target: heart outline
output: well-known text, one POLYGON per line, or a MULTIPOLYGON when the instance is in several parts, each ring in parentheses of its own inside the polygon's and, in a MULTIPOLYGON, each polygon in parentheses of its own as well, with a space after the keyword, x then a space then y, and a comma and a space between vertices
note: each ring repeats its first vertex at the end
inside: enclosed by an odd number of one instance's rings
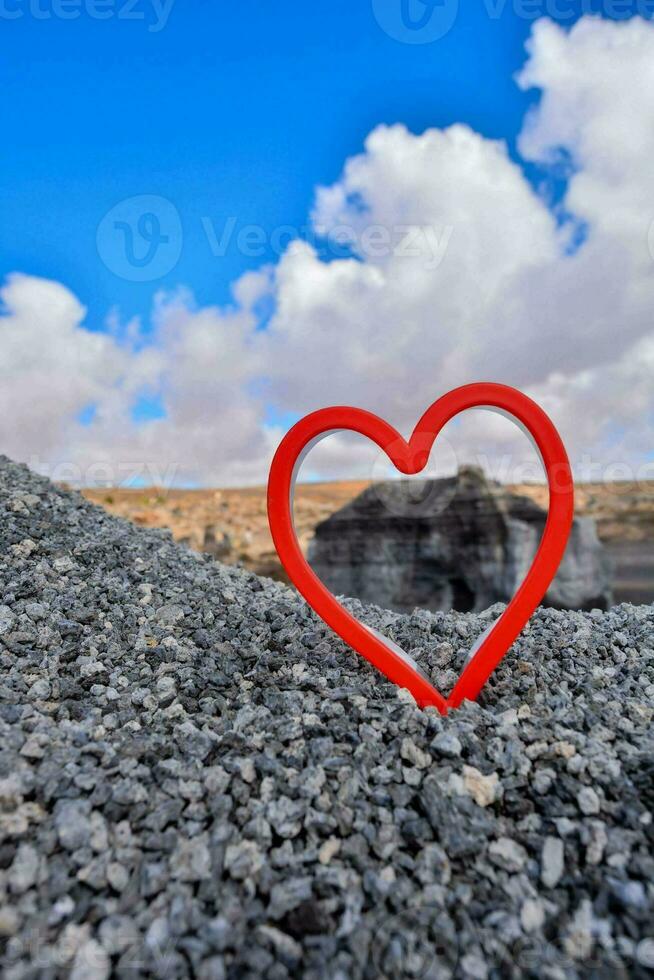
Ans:
POLYGON ((269 524, 276 550, 291 581, 320 618, 350 646, 398 686, 409 690, 420 707, 435 706, 443 716, 466 700, 474 700, 524 628, 547 591, 561 563, 571 531, 574 514, 574 486, 568 455, 556 428, 541 407, 517 389, 490 382, 479 382, 456 388, 437 399, 420 418, 408 442, 388 423, 366 410, 344 406, 321 409, 304 417, 289 430, 277 449, 271 465, 267 497, 269 524), (403 475, 419 474, 427 464, 431 450, 443 427, 462 412, 474 408, 491 408, 507 414, 528 432, 539 451, 547 476, 550 498, 548 516, 540 543, 528 573, 507 608, 482 639, 448 697, 443 696, 422 673, 410 666, 402 651, 397 651, 344 609, 311 568, 300 549, 293 521, 293 495, 295 480, 303 458, 318 440, 335 431, 352 431, 371 439, 403 475))

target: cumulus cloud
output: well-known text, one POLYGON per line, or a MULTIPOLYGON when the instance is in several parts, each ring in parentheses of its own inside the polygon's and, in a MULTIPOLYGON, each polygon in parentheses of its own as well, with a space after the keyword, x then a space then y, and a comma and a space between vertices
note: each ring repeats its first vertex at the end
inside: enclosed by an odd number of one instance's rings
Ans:
MULTIPOLYGON (((380 413, 406 433, 433 398, 454 386, 476 380, 494 380, 518 386, 536 398, 554 418, 576 462, 641 464, 653 457, 654 411, 651 380, 654 366, 654 261, 647 244, 654 211, 654 93, 654 25, 641 19, 618 23, 587 17, 568 32, 546 20, 535 24, 517 85, 541 92, 519 139, 519 154, 547 177, 567 175, 566 195, 554 208, 532 185, 503 142, 488 140, 462 124, 414 135, 401 125, 376 128, 333 186, 318 189, 311 221, 319 235, 348 244, 350 256, 326 261, 309 242, 294 241, 276 265, 248 275, 235 284, 233 304, 226 308, 197 308, 188 294, 156 297, 148 345, 134 341, 134 331, 94 334, 84 328, 84 309, 63 285, 15 276, 4 289, 0 333, 3 353, 0 435, 3 450, 23 460, 37 453, 51 465, 65 458, 88 470, 89 462, 155 469, 163 478, 216 484, 262 482, 281 429, 265 422, 272 407, 279 418, 336 403, 352 403, 380 413), (133 421, 130 407, 142 390, 160 399, 166 415, 146 423, 133 421), (95 413, 89 425, 78 418, 91 403, 95 413), (262 325, 261 304, 272 313, 262 325)), ((460 461, 503 454, 517 463, 533 459, 516 427, 485 413, 472 413, 448 434, 460 461)), ((372 465, 373 454, 354 439, 334 437, 317 449, 310 468, 315 475, 344 476, 372 465)), ((506 479, 520 476, 516 467, 501 472, 506 479)))
POLYGON ((261 406, 252 390, 260 378, 261 360, 251 348, 257 320, 249 308, 259 294, 255 275, 238 283, 233 310, 195 309, 189 295, 159 296, 154 307, 151 339, 146 347, 135 323, 124 330, 111 319, 109 332, 92 332, 84 326, 85 310, 70 291, 61 284, 26 276, 12 276, 1 293, 0 330, 0 445, 3 452, 59 479, 85 483, 142 480, 155 483, 244 482, 261 481, 265 475, 265 462, 281 433, 261 425, 261 406), (136 423, 132 411, 140 396, 162 398, 164 417, 136 423))
POLYGON ((82 328, 85 309, 67 288, 57 283, 22 275, 13 275, 0 293, 0 414, 3 451, 18 458, 25 458, 28 453, 44 457, 66 452, 67 444, 78 424, 77 417, 89 406, 103 403, 120 384, 128 365, 128 358, 110 335, 90 332, 82 328))

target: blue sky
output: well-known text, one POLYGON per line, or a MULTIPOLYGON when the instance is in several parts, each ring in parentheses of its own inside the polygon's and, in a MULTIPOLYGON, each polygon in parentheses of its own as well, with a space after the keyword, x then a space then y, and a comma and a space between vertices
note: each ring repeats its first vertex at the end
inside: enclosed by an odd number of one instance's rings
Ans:
POLYGON ((378 123, 404 122, 414 132, 463 120, 484 136, 505 138, 512 147, 534 93, 521 92, 511 78, 524 60, 524 45, 533 21, 517 15, 514 4, 506 3, 500 16, 489 16, 490 0, 467 0, 448 35, 431 44, 403 44, 389 37, 379 25, 370 0, 321 0, 300 5, 294 0, 253 0, 244 4, 176 0, 163 27, 149 0, 138 0, 128 20, 119 15, 125 0, 108 1, 113 17, 97 21, 81 0, 77 19, 62 20, 48 0, 4 0, 3 10, 22 14, 0 22, 3 39, 0 67, 3 148, 0 160, 3 217, 0 235, 0 273, 16 270, 55 279, 69 286, 89 309, 88 325, 101 330, 107 311, 118 306, 123 317, 148 314, 156 288, 190 287, 200 304, 228 302, 231 283, 245 270, 276 256, 268 245, 258 255, 243 255, 233 237, 224 257, 212 255, 207 228, 220 235, 230 217, 237 228, 256 223, 269 233, 278 225, 305 226, 316 186, 336 181, 345 158, 361 150, 364 138, 378 123), (124 198, 151 194, 169 199, 180 214, 184 244, 176 267, 156 282, 130 282, 114 274, 98 257, 95 234, 104 215, 124 198))
MULTIPOLYGON (((0 0, 1 181, 0 265, 0 449, 46 473, 71 463, 84 481, 95 464, 114 466, 115 482, 156 467, 182 483, 261 482, 281 432, 306 411, 335 402, 363 405, 407 430, 438 391, 482 377, 519 386, 548 407, 579 457, 650 459, 650 335, 654 258, 653 109, 654 39, 654 0, 323 0, 303 5, 286 0, 232 4, 195 0, 0 0), (323 226, 353 230, 352 251, 286 245, 310 234, 313 208, 323 226), (376 253, 363 242, 377 228, 387 235, 391 247, 376 253)), ((358 473, 359 457, 335 438, 316 462, 317 474, 358 473)), ((469 458, 491 442, 499 453, 511 440, 492 426, 474 437, 461 427, 469 458)))

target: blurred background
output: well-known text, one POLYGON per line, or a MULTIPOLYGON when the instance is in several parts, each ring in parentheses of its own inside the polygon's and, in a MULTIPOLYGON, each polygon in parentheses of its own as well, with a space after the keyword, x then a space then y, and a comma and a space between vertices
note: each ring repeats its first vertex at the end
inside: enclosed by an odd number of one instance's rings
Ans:
MULTIPOLYGON (((140 523, 165 525, 190 546, 262 572, 282 576, 267 530, 263 487, 274 450, 288 427, 308 411, 335 403, 358 405, 382 415, 407 436, 427 405, 452 387, 481 379, 513 384, 540 402, 560 430, 575 468, 578 518, 566 563, 548 602, 581 609, 654 600, 654 326, 654 25, 649 0, 509 0, 376 0, 234 5, 188 0, 8 0, 0 7, 2 115, 0 262, 0 451, 61 482, 85 488, 93 500, 140 523)), ((512 595, 536 549, 548 500, 540 464, 520 429, 488 412, 472 412, 449 426, 418 489, 386 483, 394 475, 363 440, 335 434, 306 460, 296 501, 298 530, 309 558, 332 587, 397 608, 476 608, 512 595)))

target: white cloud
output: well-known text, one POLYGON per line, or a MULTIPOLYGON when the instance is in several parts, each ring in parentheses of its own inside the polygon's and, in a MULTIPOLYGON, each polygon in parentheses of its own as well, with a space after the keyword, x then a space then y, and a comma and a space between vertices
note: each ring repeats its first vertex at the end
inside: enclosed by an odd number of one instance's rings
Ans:
POLYGON ((120 383, 128 364, 126 355, 109 335, 88 332, 81 327, 86 311, 68 289, 58 283, 21 275, 13 275, 0 293, 2 307, 0 315, 0 425, 2 451, 19 458, 26 458, 28 453, 47 458, 65 452, 77 416, 89 405, 103 402, 120 383))
MULTIPOLYGON (((462 124, 413 136, 401 125, 374 129, 361 154, 347 161, 340 181, 318 191, 312 221, 324 232, 349 241, 354 257, 324 262, 307 242, 294 242, 276 265, 240 279, 230 309, 196 308, 188 294, 156 298, 150 346, 136 344, 134 327, 123 337, 88 333, 83 326, 84 309, 63 286, 24 277, 14 277, 3 291, 0 447, 23 460, 36 452, 48 461, 148 463, 185 481, 236 483, 263 481, 279 431, 264 424, 265 405, 298 414, 329 404, 352 403, 378 412, 407 433, 433 398, 456 385, 483 379, 514 384, 536 397, 555 419, 574 459, 618 460, 639 465, 654 449, 654 401, 651 382, 654 363, 654 260, 648 249, 648 231, 654 216, 654 24, 638 19, 619 24, 585 17, 568 33, 546 20, 535 25, 518 85, 542 90, 539 103, 527 119, 518 145, 522 157, 544 169, 572 165, 566 196, 555 213, 533 189, 503 143, 488 140, 462 124), (146 388, 162 397, 167 418, 135 425, 129 413, 136 394, 146 388), (587 229, 584 242, 570 255, 570 225, 556 219, 570 214, 587 229), (90 403, 97 405, 96 421, 84 428, 74 419, 90 403), (275 310, 263 331, 257 311, 263 297, 275 310)), ((529 459, 522 436, 506 422, 476 412, 451 431, 462 460, 496 451, 529 459)), ((329 476, 361 471, 355 461, 371 457, 355 439, 334 439, 317 451, 310 470, 329 476)))
MULTIPOLYGON (((263 480, 274 440, 281 434, 262 429, 260 403, 250 395, 250 386, 257 380, 259 360, 251 349, 255 320, 248 308, 193 310, 188 296, 158 297, 153 318, 154 342, 143 348, 135 324, 123 332, 112 319, 113 333, 91 332, 84 327, 85 310, 63 285, 36 278, 13 275, 1 294, 3 306, 0 316, 0 450, 58 478, 84 482, 116 482, 138 477, 151 481, 214 482, 250 482, 263 480), (141 393, 162 394, 167 417, 137 424, 132 420, 131 409, 141 393), (92 424, 83 424, 79 417, 92 406, 94 414, 92 424)), ((256 281, 253 277, 239 284, 239 300, 251 303, 257 299, 256 281)))
POLYGON ((568 35, 548 20, 536 24, 528 48, 530 57, 518 80, 521 87, 539 87, 544 93, 537 111, 527 119, 519 145, 524 158, 537 161, 555 160, 563 147, 572 159, 578 171, 571 181, 566 199, 569 209, 591 224, 593 231, 621 241, 641 266, 650 259, 644 247, 652 218, 654 177, 651 164, 654 153, 654 128, 651 123, 654 97, 654 24, 641 18, 615 23, 584 17, 568 35))
POLYGON ((432 268, 424 239, 422 254, 407 257, 402 250, 377 260, 367 255, 364 261, 322 263, 308 246, 290 251, 282 260, 277 271, 278 311, 267 336, 273 360, 283 348, 288 357, 278 368, 276 396, 280 399, 294 398, 302 411, 333 400, 359 401, 406 426, 440 392, 484 374, 485 362, 494 341, 488 326, 489 314, 498 307, 510 281, 557 259, 559 237, 553 217, 532 190, 502 144, 488 141, 461 125, 415 137, 402 126, 377 128, 367 141, 365 153, 348 163, 341 183, 319 193, 315 221, 326 229, 344 225, 354 228, 360 241, 366 227, 412 228, 417 243, 422 228, 451 229, 447 250, 437 270, 432 268), (299 361, 306 365, 300 388, 292 379, 299 361))

